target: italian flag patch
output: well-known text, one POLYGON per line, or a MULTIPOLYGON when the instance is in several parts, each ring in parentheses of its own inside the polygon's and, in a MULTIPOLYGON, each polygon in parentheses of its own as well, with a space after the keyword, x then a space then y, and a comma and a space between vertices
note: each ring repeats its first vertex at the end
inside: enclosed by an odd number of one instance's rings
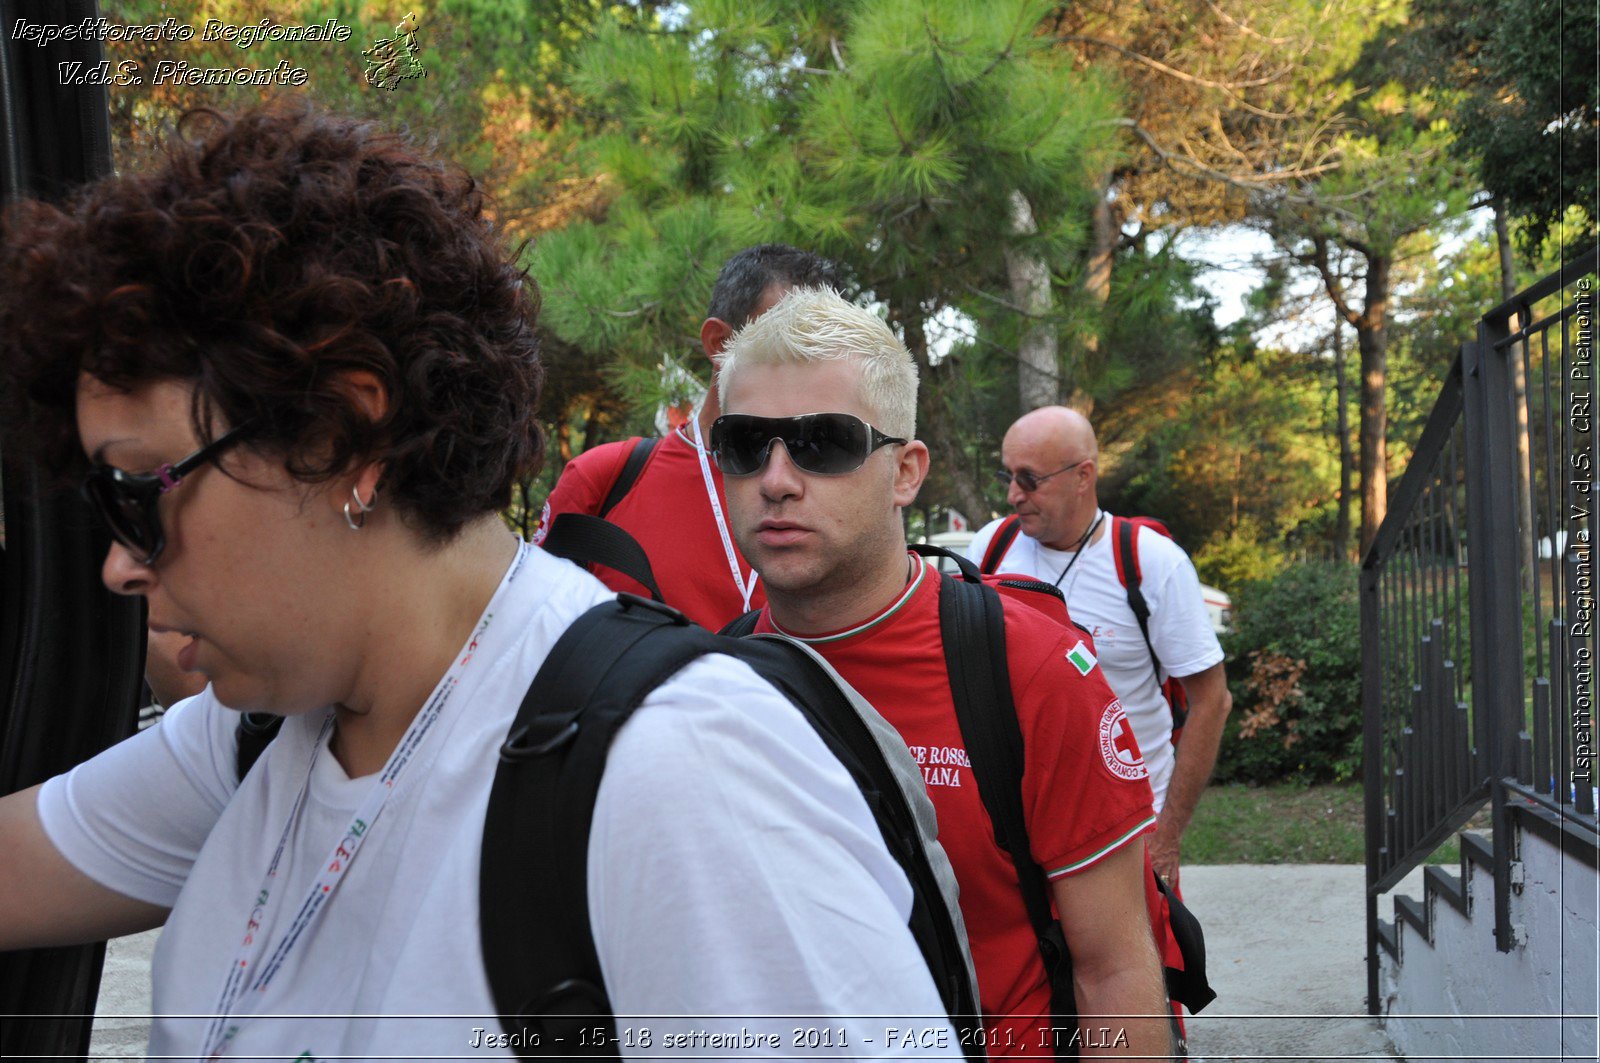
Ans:
POLYGON ((1066 659, 1078 670, 1081 675, 1087 676, 1097 663, 1097 659, 1080 640, 1073 648, 1066 653, 1066 659))

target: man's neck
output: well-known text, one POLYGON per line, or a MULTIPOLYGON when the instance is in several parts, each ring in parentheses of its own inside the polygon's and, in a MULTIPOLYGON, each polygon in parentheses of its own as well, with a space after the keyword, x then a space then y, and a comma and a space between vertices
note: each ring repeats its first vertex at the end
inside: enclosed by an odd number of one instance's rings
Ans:
POLYGON ((720 406, 717 393, 717 383, 714 378, 697 414, 700 430, 700 436, 702 440, 709 444, 712 423, 720 416, 720 406))
POLYGON ((1054 542, 1040 542, 1047 548, 1071 553, 1096 544, 1105 533, 1106 523, 1100 519, 1101 513, 1097 505, 1088 514, 1086 520, 1074 523, 1072 533, 1054 542))
POLYGON ((839 589, 807 588, 790 594, 769 584, 766 589, 772 622, 786 633, 802 636, 815 636, 849 629, 869 620, 886 610, 903 594, 915 570, 902 542, 893 556, 886 554, 872 565, 863 579, 859 567, 836 575, 829 583, 839 589))

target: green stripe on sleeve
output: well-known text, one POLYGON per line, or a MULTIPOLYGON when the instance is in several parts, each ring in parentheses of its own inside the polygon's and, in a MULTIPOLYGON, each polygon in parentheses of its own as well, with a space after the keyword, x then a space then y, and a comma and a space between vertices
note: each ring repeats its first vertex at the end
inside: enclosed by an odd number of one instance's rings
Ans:
POLYGON ((1093 864, 1124 845, 1156 822, 1156 817, 1152 815, 1126 833, 1093 853, 1076 862, 1046 872, 1047 878, 1054 879, 1083 869, 1093 864))

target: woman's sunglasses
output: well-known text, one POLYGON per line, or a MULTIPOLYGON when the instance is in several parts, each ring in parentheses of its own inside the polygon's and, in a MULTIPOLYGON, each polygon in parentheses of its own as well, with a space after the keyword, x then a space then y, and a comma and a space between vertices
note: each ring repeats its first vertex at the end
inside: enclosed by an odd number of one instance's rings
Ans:
POLYGON ((96 464, 85 477, 81 489, 84 497, 105 523, 114 539, 128 549, 141 564, 151 565, 160 557, 166 542, 157 507, 158 498, 175 488, 190 474, 240 440, 247 426, 242 425, 227 432, 179 462, 163 464, 152 473, 134 474, 103 464, 96 464))
POLYGON ((859 469, 874 450, 886 445, 907 443, 906 439, 888 436, 861 419, 845 413, 818 413, 787 417, 763 417, 735 414, 723 415, 713 422, 710 440, 712 454, 724 475, 745 476, 757 473, 767 461, 773 441, 781 440, 791 461, 802 471, 817 475, 843 475, 859 469))

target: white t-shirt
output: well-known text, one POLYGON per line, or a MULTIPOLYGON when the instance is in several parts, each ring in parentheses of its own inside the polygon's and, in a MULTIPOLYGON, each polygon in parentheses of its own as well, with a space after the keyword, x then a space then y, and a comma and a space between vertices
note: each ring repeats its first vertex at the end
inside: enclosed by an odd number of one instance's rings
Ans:
MULTIPOLYGON (((851 1019, 844 1016, 942 1016, 940 999, 907 927, 912 893, 851 778, 793 706, 740 661, 712 655, 695 661, 651 695, 615 738, 595 807, 588 861, 591 925, 625 1054, 796 1056, 830 1046, 844 1055, 905 1054, 883 1036, 887 1026, 942 1030, 943 1056, 961 1055, 947 1023, 941 1018, 851 1019), (742 1031, 764 1037, 758 1046, 710 1040, 742 1031)), ((320 915, 263 992, 247 992, 233 1012, 242 1016, 229 1056, 419 1058, 507 1055, 484 970, 478 927, 479 844, 500 744, 534 674, 570 620, 611 593, 581 569, 525 545, 485 612, 458 683, 320 915)), ((349 779, 319 737, 326 712, 291 718, 241 786, 235 778, 237 714, 219 704, 208 690, 167 712, 160 722, 43 787, 38 806, 47 835, 73 865, 112 890, 173 909, 154 954, 152 1055, 197 1055, 208 1025, 213 1013, 283 830, 289 838, 258 933, 276 945, 376 777, 349 779), (304 806, 289 822, 304 785, 304 806)))
MULTIPOLYGON (((1148 649, 1116 572, 1111 516, 1107 515, 1095 542, 1089 545, 1060 583, 1072 619, 1092 632, 1097 659, 1129 718, 1149 772, 1156 811, 1161 809, 1175 763, 1171 737, 1171 710, 1161 692, 1148 649)), ((1181 548, 1166 537, 1143 528, 1135 537, 1141 573, 1140 587, 1150 611, 1149 634, 1165 676, 1191 677, 1223 660, 1224 655, 1208 617, 1194 566, 1181 548)), ((1055 584, 1076 553, 1051 549, 1020 531, 999 563, 998 571, 1028 575, 1055 584)), ((1003 518, 983 527, 968 546, 967 556, 979 564, 1003 518)))

